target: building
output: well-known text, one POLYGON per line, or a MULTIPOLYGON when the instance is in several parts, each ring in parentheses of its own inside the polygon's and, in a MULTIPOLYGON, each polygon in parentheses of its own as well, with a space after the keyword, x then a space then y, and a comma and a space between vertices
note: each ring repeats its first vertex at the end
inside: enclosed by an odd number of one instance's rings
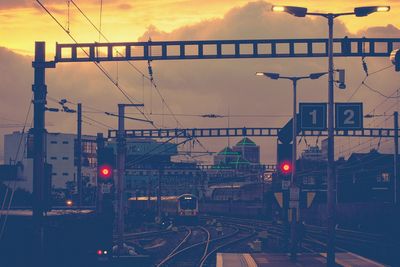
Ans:
POLYGON ((140 138, 142 139, 127 139, 127 145, 125 186, 128 197, 155 196, 158 194, 158 190, 159 184, 161 189, 160 196, 174 196, 186 193, 191 193, 201 197, 203 193, 206 182, 205 172, 198 166, 194 163, 174 162, 170 159, 174 156, 178 155, 177 145, 172 143, 158 142, 152 139, 140 138))
POLYGON ((235 152, 239 152, 243 158, 251 163, 256 164, 260 164, 260 147, 249 138, 248 137, 244 137, 243 139, 239 141, 236 145, 232 147, 232 151, 235 152))
POLYGON ((315 146, 308 146, 308 148, 303 151, 301 155, 301 159, 313 161, 324 161, 325 159, 324 155, 322 153, 322 149, 321 151, 317 145, 315 146))
POLYGON ((321 151, 323 160, 326 160, 327 162, 328 156, 328 138, 325 138, 325 139, 321 141, 321 151))
MULTIPOLYGON (((47 133, 45 142, 46 150, 45 161, 52 165, 52 187, 59 189, 67 189, 68 187, 75 186, 77 175, 76 166, 75 149, 76 134, 54 133, 47 133)), ((12 163, 21 162, 23 165, 23 181, 18 182, 17 187, 24 189, 32 193, 33 181, 33 136, 28 133, 14 132, 4 136, 4 155, 5 163, 12 163)), ((97 137, 93 136, 82 135, 82 179, 92 186, 96 185, 96 179, 97 157, 96 152, 97 146, 95 141, 97 137)))
POLYGON ((208 180, 208 184, 220 184, 236 182, 253 182, 258 181, 265 170, 265 166, 260 164, 260 147, 254 143, 251 139, 245 137, 232 147, 226 147, 214 156, 214 165, 206 169, 208 180))
POLYGON ((240 158, 240 152, 234 151, 229 147, 226 147, 219 152, 213 157, 214 165, 225 165, 230 163, 228 162, 232 162, 236 161, 239 156, 240 158))
POLYGON ((368 153, 354 153, 349 157, 347 161, 341 164, 337 167, 338 187, 338 202, 380 202, 393 203, 394 197, 394 173, 393 154, 381 154, 376 150, 372 150, 368 153))

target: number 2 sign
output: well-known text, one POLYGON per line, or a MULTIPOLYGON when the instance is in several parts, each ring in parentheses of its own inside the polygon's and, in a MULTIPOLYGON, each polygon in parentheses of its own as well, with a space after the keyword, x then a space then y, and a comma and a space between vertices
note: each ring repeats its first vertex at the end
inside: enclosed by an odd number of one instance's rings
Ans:
POLYGON ((358 130, 363 128, 363 107, 362 103, 335 103, 335 125, 336 130, 358 130))

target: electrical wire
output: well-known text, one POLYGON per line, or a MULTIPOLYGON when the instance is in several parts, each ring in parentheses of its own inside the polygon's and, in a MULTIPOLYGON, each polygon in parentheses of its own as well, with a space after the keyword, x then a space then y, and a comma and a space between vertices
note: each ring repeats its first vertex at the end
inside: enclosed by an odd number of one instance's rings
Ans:
MULTIPOLYGON (((132 97, 128 95, 128 93, 115 81, 114 80, 105 68, 99 63, 94 60, 95 61, 92 61, 101 72, 112 82, 123 95, 130 103, 134 104, 133 100, 139 103, 141 101, 139 101, 132 97)), ((67 31, 67 30, 53 15, 40 1, 41 0, 36 0, 36 1, 51 17, 68 35, 76 44, 78 44, 77 40, 73 37, 71 33, 67 31)), ((148 121, 149 119, 138 107, 135 107, 148 121)), ((86 50, 81 47, 80 49, 88 56, 89 56, 89 54, 86 50)), ((76 6, 75 1, 71 0, 71 4, 72 3, 76 6)))
MULTIPOLYGON (((151 85, 155 88, 157 93, 161 99, 164 108, 164 104, 168 110, 172 115, 178 126, 179 126, 183 128, 183 126, 180 121, 179 121, 170 107, 167 103, 164 97, 159 90, 159 89, 154 80, 153 73, 153 71, 150 60, 148 62, 149 76, 147 76, 129 61, 127 61, 129 65, 142 75, 142 77, 146 78, 150 81, 151 85)), ((107 42, 110 42, 108 38, 102 33, 101 29, 97 28, 96 26, 86 14, 79 7, 75 2, 74 0, 70 0, 73 4, 78 10, 86 19, 107 42)), ((196 139, 203 149, 206 149, 201 143, 200 141, 196 139)), ((120 55, 119 51, 115 51, 120 55)), ((151 52, 151 45, 150 47, 150 54, 151 52)), ((162 123, 162 127, 163 125, 165 123, 162 123)), ((149 120, 148 118, 145 119, 149 120)), ((151 41, 151 39, 148 40, 151 41)))
POLYGON ((387 66, 370 73, 364 77, 364 78, 360 83, 352 94, 348 99, 347 101, 348 103, 359 90, 364 84, 367 79, 372 76, 383 71, 393 67, 393 65, 392 64, 387 66))
POLYGON ((111 129, 116 130, 115 128, 108 125, 104 123, 89 117, 85 115, 82 115, 82 117, 88 120, 98 124, 99 125, 100 125, 108 129, 111 129))

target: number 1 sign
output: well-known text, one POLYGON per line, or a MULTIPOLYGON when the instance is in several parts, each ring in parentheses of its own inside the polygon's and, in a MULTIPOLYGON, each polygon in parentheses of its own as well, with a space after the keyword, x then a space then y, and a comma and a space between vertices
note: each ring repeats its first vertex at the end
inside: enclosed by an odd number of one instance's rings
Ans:
POLYGON ((335 125, 336 130, 358 130, 363 128, 363 107, 362 103, 335 103, 335 125))
POLYGON ((327 128, 327 124, 326 120, 327 116, 327 104, 325 103, 301 103, 299 104, 300 116, 300 125, 302 130, 324 130, 327 128))

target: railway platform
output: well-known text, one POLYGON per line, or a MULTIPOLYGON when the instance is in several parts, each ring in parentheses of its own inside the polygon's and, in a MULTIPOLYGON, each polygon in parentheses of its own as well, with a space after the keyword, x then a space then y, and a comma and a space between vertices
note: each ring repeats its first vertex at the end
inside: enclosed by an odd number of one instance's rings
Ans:
MULTIPOLYGON (((279 267, 284 266, 289 267, 294 266, 299 267, 303 266, 306 267, 315 267, 326 266, 326 253, 321 253, 299 254, 295 263, 291 261, 288 254, 276 253, 255 253, 251 254, 245 253, 244 254, 238 253, 217 253, 217 267, 279 267)), ((374 261, 350 252, 344 253, 336 253, 336 262, 338 266, 349 267, 383 267, 386 266, 374 261)))

